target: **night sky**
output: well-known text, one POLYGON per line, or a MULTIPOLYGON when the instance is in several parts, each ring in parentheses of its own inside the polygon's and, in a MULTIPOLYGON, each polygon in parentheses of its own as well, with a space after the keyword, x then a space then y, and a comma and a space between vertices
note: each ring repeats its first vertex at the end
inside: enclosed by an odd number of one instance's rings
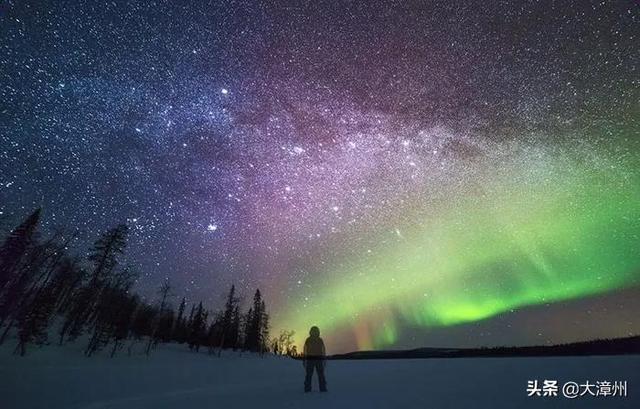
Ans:
POLYGON ((300 339, 312 324, 320 326, 330 353, 354 349, 551 343, 640 333, 640 7, 637 1, 446 1, 438 2, 388 1, 209 1, 88 2, 80 1, 3 1, 0 6, 0 219, 3 233, 37 207, 42 205, 44 231, 60 225, 81 230, 75 248, 83 253, 103 230, 124 221, 132 228, 126 258, 141 274, 136 290, 150 298, 167 276, 178 294, 216 309, 233 282, 248 300, 258 286, 263 292, 272 315, 272 330, 294 329, 300 339))

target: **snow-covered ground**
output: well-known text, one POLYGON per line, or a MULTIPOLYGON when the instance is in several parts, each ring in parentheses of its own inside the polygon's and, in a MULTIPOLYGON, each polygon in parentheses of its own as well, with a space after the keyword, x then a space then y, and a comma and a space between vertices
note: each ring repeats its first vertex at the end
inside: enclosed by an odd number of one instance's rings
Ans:
POLYGON ((330 361, 327 368, 329 393, 319 393, 314 378, 314 393, 306 394, 302 392, 303 372, 301 362, 286 358, 270 357, 261 358, 248 354, 226 353, 220 358, 201 353, 190 353, 186 347, 176 345, 162 346, 150 357, 121 355, 113 359, 102 356, 83 358, 79 346, 49 347, 32 351, 25 359, 11 355, 12 345, 0 346, 0 409, 87 409, 110 408, 124 409, 203 408, 321 408, 325 409, 342 408, 537 408, 560 407, 583 408, 640 408, 640 356, 557 358, 494 358, 399 360, 330 361), (526 397, 527 380, 553 379, 577 382, 607 380, 626 380, 628 397, 580 397, 572 400, 562 397, 526 397))

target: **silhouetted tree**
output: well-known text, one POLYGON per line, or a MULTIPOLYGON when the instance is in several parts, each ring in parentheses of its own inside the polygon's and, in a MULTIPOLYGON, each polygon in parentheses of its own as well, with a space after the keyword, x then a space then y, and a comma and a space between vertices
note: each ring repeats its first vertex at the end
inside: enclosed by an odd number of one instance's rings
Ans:
MULTIPOLYGON (((42 243, 33 242, 23 257, 24 261, 6 287, 0 305, 0 327, 8 320, 0 339, 0 343, 4 342, 13 326, 18 322, 25 324, 30 321, 28 308, 37 307, 39 301, 44 300, 42 291, 49 291, 49 283, 61 260, 64 256, 64 250, 72 237, 70 235, 65 241, 61 232, 57 230, 48 240, 42 243)), ((47 294, 46 300, 52 299, 47 294)))
POLYGON ((13 275, 16 271, 18 266, 26 252, 33 242, 34 236, 41 214, 41 208, 38 208, 27 217, 21 224, 11 231, 0 248, 0 296, 2 291, 12 279, 13 275))
POLYGON ((172 340, 173 329, 174 325, 175 317, 175 313, 172 307, 166 307, 163 313, 160 318, 158 325, 156 336, 156 342, 168 342, 172 340))
POLYGON ((130 334, 132 338, 132 341, 128 348, 129 355, 136 343, 140 341, 143 337, 150 336, 152 331, 152 326, 158 310, 156 308, 145 303, 139 303, 133 315, 133 317, 130 334))
POLYGON ((267 314, 266 307, 264 300, 261 300, 261 315, 262 313, 259 329, 260 334, 259 335, 259 340, 258 347, 261 354, 268 352, 269 338, 269 315, 267 314))
POLYGON ((238 306, 239 300, 235 293, 235 286, 232 285, 227 297, 221 323, 221 343, 220 348, 236 348, 238 343, 239 319, 238 306))
POLYGON ((290 355, 292 347, 294 344, 293 336, 294 338, 295 332, 293 331, 281 330, 280 334, 274 341, 274 345, 277 345, 278 350, 273 350, 274 354, 290 355))
POLYGON ((184 343, 186 340, 186 321, 184 315, 186 304, 186 299, 183 297, 178 309, 177 317, 175 321, 174 329, 173 330, 172 337, 176 342, 180 343, 184 343))
POLYGON ((189 342, 189 348, 198 352, 200 347, 202 344, 205 336, 207 315, 202 305, 202 302, 200 302, 192 318, 190 327, 189 342))
POLYGON ((51 281, 51 289, 57 302, 56 305, 56 311, 62 313, 65 311, 69 303, 74 292, 78 290, 86 273, 80 266, 79 259, 76 257, 72 258, 68 257, 64 257, 61 261, 60 265, 56 271, 51 281))
POLYGON ((160 327, 164 325, 169 327, 164 329, 166 337, 168 331, 169 333, 173 322, 173 311, 168 322, 169 317, 165 316, 165 312, 167 305, 168 299, 172 296, 170 283, 168 279, 163 282, 158 291, 160 298, 159 308, 156 322, 154 324, 152 334, 149 338, 146 350, 147 356, 150 352, 151 348, 156 346, 161 337, 159 333, 160 327))
POLYGON ((233 345, 230 347, 234 349, 241 348, 242 346, 240 343, 240 338, 241 318, 238 305, 234 307, 231 324, 231 330, 233 345))
POLYGON ((186 328, 187 342, 190 332, 190 330, 194 316, 196 305, 194 304, 192 304, 189 317, 186 324, 186 328))
POLYGON ((26 354, 26 345, 33 342, 37 345, 43 345, 47 340, 47 329, 56 307, 56 299, 50 288, 43 288, 29 301, 25 302, 19 312, 18 321, 18 344, 14 350, 22 356, 26 354))
POLYGON ((123 253, 126 246, 126 242, 128 231, 127 225, 121 224, 107 231, 96 241, 88 259, 93 262, 94 268, 89 285, 97 285, 105 280, 118 263, 117 257, 123 253))
POLYGON ((127 268, 119 274, 113 276, 115 277, 101 289, 99 298, 95 305, 95 316, 91 324, 91 336, 84 354, 89 356, 105 347, 112 339, 116 345, 112 353, 113 356, 119 345, 120 341, 117 336, 121 335, 121 331, 126 331, 121 327, 127 327, 133 312, 129 298, 128 292, 133 284, 135 277, 127 268))
POLYGON ((246 316, 244 346, 246 350, 264 353, 268 348, 268 338, 269 332, 268 321, 268 317, 265 304, 258 288, 254 296, 253 303, 246 316))
POLYGON ((254 319, 254 314, 253 309, 251 306, 244 317, 243 324, 244 322, 243 329, 243 346, 245 350, 251 350, 252 345, 251 345, 255 338, 253 331, 254 319))
POLYGON ((73 305, 68 310, 63 324, 60 331, 60 344, 68 333, 69 338, 74 339, 81 334, 85 325, 92 324, 96 317, 97 310, 96 306, 100 302, 102 290, 108 285, 110 279, 119 279, 111 275, 118 263, 118 256, 124 252, 128 230, 126 225, 121 224, 105 232, 95 243, 89 255, 88 259, 92 262, 94 267, 87 284, 80 289, 75 295, 73 305))
POLYGON ((208 351, 211 355, 216 348, 218 351, 218 356, 220 356, 222 343, 222 327, 223 313, 219 311, 212 320, 207 332, 207 339, 208 351))
POLYGON ((114 356, 118 349, 120 349, 124 342, 130 335, 131 330, 136 311, 140 302, 138 296, 131 296, 125 292, 120 292, 119 308, 115 311, 115 315, 111 317, 112 323, 112 333, 113 347, 111 353, 111 357, 114 356))

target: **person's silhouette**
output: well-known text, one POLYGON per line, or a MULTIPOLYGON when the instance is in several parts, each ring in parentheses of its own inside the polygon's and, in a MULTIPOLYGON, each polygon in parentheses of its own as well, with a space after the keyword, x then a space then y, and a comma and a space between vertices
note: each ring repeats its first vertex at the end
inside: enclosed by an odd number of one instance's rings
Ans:
POLYGON ((324 343, 320 335, 319 327, 313 326, 310 330, 310 335, 305 341, 303 353, 303 363, 306 373, 304 387, 305 392, 310 392, 311 390, 312 377, 315 368, 318 376, 320 391, 327 392, 325 374, 324 375, 326 352, 324 343))

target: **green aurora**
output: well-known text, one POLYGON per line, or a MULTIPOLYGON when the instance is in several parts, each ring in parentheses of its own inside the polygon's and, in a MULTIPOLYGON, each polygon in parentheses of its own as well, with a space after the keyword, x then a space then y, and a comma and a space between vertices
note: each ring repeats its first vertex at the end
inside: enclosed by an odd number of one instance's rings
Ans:
MULTIPOLYGON (((351 267, 325 270, 317 284, 323 291, 311 301, 295 305, 287 311, 283 320, 289 328, 306 328, 310 321, 321 327, 325 334, 340 331, 352 332, 358 349, 381 348, 393 345, 404 326, 433 327, 455 325, 484 319, 525 306, 550 303, 598 294, 639 284, 640 262, 640 175, 637 157, 622 154, 613 162, 591 157, 585 149, 574 153, 567 150, 555 154, 517 156, 507 163, 482 164, 483 174, 436 205, 408 208, 406 220, 415 220, 403 228, 402 239, 350 263, 351 267)), ((621 152, 637 152, 631 148, 621 152)))

